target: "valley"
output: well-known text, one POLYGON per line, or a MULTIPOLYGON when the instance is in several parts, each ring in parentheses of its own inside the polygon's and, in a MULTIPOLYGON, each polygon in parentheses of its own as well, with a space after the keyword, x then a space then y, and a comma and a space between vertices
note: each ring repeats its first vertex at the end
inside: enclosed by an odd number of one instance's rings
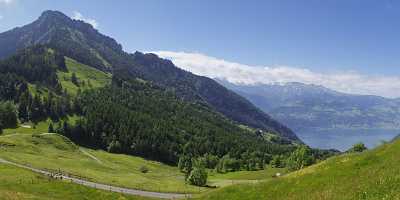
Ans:
MULTIPOLYGON (((235 84, 224 79, 197 75, 156 54, 128 50, 114 39, 100 32, 96 21, 87 19, 75 10, 73 18, 60 11, 47 10, 31 23, 0 33, 0 200, 144 200, 177 199, 210 200, 351 200, 400 199, 400 138, 400 99, 368 95, 347 94, 317 85, 294 82, 274 84, 245 84, 246 80, 258 77, 267 70, 278 71, 264 74, 269 77, 283 74, 294 69, 286 67, 252 69, 248 66, 207 57, 201 54, 175 53, 184 56, 191 55, 189 64, 199 67, 197 62, 215 66, 222 72, 242 76, 235 84)), ((305 73, 308 78, 316 75, 307 70, 294 70, 290 77, 305 73)), ((0 13, 5 3, 13 4, 11 0, 6 2, 0 1, 0 13)), ((133 26, 139 34, 144 24, 133 26)))

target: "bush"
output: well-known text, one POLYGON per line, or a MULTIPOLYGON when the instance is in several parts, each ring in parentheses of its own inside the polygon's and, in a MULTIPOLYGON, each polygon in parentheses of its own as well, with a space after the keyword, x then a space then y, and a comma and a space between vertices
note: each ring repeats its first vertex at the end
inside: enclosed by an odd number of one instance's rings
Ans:
POLYGON ((219 161, 216 167, 217 172, 220 173, 224 173, 228 172, 239 171, 240 169, 240 161, 234 158, 232 158, 228 155, 224 155, 219 161))
POLYGON ((139 169, 140 172, 145 173, 149 172, 149 168, 148 170, 147 166, 141 166, 139 169))
POLYGON ((294 151, 287 160, 287 166, 289 169, 290 170, 298 170, 315 163, 315 159, 310 148, 306 146, 301 146, 294 151))
POLYGON ((368 149, 367 148, 363 143, 356 143, 358 144, 354 144, 353 147, 348 151, 351 152, 362 152, 368 149))
POLYGON ((285 166, 285 164, 283 160, 284 159, 283 156, 278 155, 274 155, 276 156, 273 156, 272 161, 271 159, 270 165, 275 168, 284 168, 285 166))
POLYGON ((200 162, 196 161, 195 163, 194 161, 194 167, 187 179, 190 184, 198 186, 202 186, 206 185, 208 176, 207 172, 204 165, 203 166, 200 162))

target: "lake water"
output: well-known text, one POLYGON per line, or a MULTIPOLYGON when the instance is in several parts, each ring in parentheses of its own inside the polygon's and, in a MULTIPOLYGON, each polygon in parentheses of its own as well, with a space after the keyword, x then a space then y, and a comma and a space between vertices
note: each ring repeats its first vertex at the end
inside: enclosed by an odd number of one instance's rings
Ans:
POLYGON ((308 145, 315 148, 326 149, 336 149, 342 151, 348 150, 354 144, 360 142, 364 143, 368 148, 373 148, 383 143, 381 141, 390 141, 395 137, 400 134, 400 130, 376 129, 363 129, 359 130, 351 129, 335 129, 333 130, 311 130, 297 131, 296 133, 300 139, 308 145))

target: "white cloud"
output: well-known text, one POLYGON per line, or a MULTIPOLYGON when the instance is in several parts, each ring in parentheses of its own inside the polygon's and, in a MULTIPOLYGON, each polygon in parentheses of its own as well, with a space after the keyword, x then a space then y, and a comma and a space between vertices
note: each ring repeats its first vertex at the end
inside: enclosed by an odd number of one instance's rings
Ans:
POLYGON ((0 4, 9 4, 13 2, 15 0, 0 0, 0 4))
POLYGON ((297 82, 320 85, 339 91, 348 93, 359 94, 375 95, 387 97, 400 97, 400 76, 375 76, 362 74, 352 71, 337 73, 318 73, 305 68, 282 66, 253 66, 232 62, 198 53, 173 52, 169 51, 154 51, 161 57, 170 59, 174 64, 183 69, 191 72, 195 74, 215 78, 224 79, 235 84, 246 84, 246 85, 283 83, 292 82, 297 82))
POLYGON ((4 18, 1 14, 0 16, 0 20, 2 20, 4 18))
POLYGON ((99 27, 98 26, 98 22, 96 20, 88 18, 85 18, 80 12, 76 11, 74 11, 73 14, 72 18, 76 20, 80 20, 90 24, 95 28, 99 27))

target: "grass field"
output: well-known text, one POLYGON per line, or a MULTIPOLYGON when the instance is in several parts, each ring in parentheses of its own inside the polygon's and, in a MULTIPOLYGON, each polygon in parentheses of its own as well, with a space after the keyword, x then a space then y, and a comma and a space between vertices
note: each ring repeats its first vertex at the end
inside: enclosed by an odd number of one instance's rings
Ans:
MULTIPOLYGON (((12 128, 4 129, 2 134, 0 134, 1 137, 1 135, 18 134, 27 134, 44 133, 48 132, 48 128, 51 121, 52 120, 48 119, 35 124, 34 124, 30 122, 19 124, 17 128, 12 128)), ((75 123, 79 118, 79 117, 75 115, 70 115, 72 116, 67 116, 66 118, 61 120, 62 121, 63 120, 68 121, 69 124, 75 124, 75 123)), ((56 126, 56 122, 53 122, 54 126, 56 126)))
POLYGON ((334 157, 318 164, 280 178, 272 179, 256 184, 244 184, 227 187, 208 193, 198 198, 204 200, 218 200, 222 199, 233 200, 267 200, 271 199, 288 200, 314 200, 338 200, 359 200, 368 199, 372 200, 379 199, 400 199, 400 139, 392 143, 384 145, 376 149, 359 154, 350 154, 334 157))
MULTIPOLYGON (((189 193, 200 193, 213 191, 214 189, 203 187, 197 187, 186 184, 184 180, 184 176, 175 166, 171 166, 158 162, 146 160, 142 158, 133 156, 118 154, 113 154, 100 150, 89 149, 77 146, 68 139, 58 134, 48 134, 47 131, 50 120, 46 120, 34 125, 30 123, 26 123, 15 129, 5 129, 3 134, 0 137, 0 158, 46 170, 53 171, 59 170, 91 181, 113 185, 150 191, 189 193), (142 173, 138 168, 145 166, 149 169, 149 173, 142 173)), ((271 179, 272 175, 278 172, 284 173, 285 169, 266 168, 266 170, 258 171, 244 171, 221 174, 210 171, 208 185, 214 185, 220 187, 225 187, 234 184, 259 182, 261 180, 271 179)), ((75 116, 71 116, 67 118, 72 123, 78 118, 75 116)))
POLYGON ((151 200, 147 198, 133 196, 128 196, 94 189, 58 180, 54 180, 44 176, 36 174, 30 171, 3 164, 0 164, 0 200, 53 200, 57 199, 68 200, 130 200, 151 200))
POLYGON ((138 157, 116 154, 112 154, 99 150, 94 150, 78 147, 66 138, 56 134, 49 135, 49 134, 42 135, 38 134, 13 134, 0 137, 0 157, 12 161, 33 166, 37 168, 52 170, 60 170, 88 180, 114 185, 151 191, 172 192, 198 192, 199 188, 185 184, 183 173, 180 173, 176 167, 169 166, 158 162, 150 161, 138 157), (142 166, 146 166, 150 171, 147 173, 143 173, 138 169, 142 166))
POLYGON ((63 88, 65 88, 70 94, 75 95, 79 88, 84 89, 92 87, 96 88, 104 86, 111 82, 111 74, 106 73, 98 70, 94 68, 80 63, 70 58, 66 57, 66 64, 68 72, 57 71, 57 74, 63 88), (75 73, 78 80, 80 84, 78 88, 71 80, 72 73, 75 73), (90 87, 89 83, 90 81, 90 87))

